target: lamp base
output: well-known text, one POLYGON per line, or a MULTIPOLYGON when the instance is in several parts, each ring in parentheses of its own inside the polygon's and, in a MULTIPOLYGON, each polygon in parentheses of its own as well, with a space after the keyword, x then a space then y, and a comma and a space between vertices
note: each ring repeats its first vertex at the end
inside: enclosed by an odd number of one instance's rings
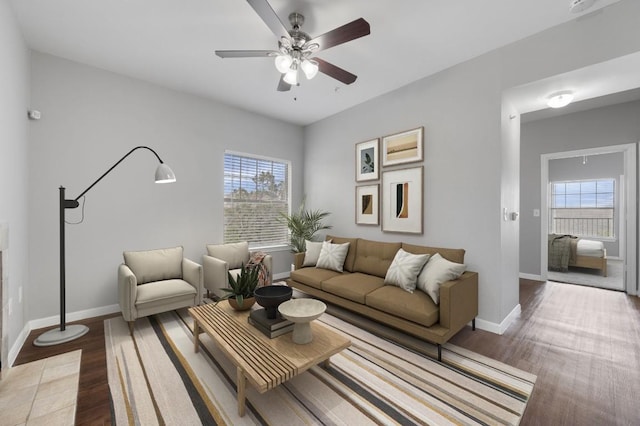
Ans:
POLYGON ((65 327, 65 331, 61 331, 60 328, 50 330, 37 337, 33 343, 36 346, 44 347, 45 346, 51 346, 68 342, 76 339, 86 334, 90 329, 84 325, 70 325, 65 327))

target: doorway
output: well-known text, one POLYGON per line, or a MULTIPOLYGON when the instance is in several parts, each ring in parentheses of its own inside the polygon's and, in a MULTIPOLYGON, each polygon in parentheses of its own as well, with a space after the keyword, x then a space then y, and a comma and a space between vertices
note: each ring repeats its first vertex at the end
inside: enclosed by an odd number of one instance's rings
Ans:
MULTIPOLYGON (((541 270, 541 278, 625 291, 629 294, 636 294, 636 225, 637 221, 636 196, 637 169, 636 156, 636 144, 628 144, 541 155, 541 270), (586 268, 570 268, 569 273, 548 271, 549 264, 548 251, 551 230, 556 227, 556 219, 553 214, 552 181, 573 182, 574 186, 583 182, 589 183, 604 176, 613 177, 615 189, 615 203, 611 206, 616 209, 615 224, 611 224, 611 235, 598 238, 603 244, 603 248, 607 249, 606 270, 608 277, 604 277, 603 267, 590 265, 586 268), (620 172, 614 171, 617 161, 620 172)), ((566 231, 563 227, 558 226, 558 231, 566 231)))

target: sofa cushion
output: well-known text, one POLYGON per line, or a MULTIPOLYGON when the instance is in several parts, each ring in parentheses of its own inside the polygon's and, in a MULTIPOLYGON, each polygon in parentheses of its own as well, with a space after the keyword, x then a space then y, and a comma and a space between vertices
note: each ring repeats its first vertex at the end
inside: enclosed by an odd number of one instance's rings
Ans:
POLYGON ((363 239, 359 239, 357 243, 357 255, 355 260, 354 271, 372 275, 379 277, 384 278, 397 252, 402 247, 401 243, 380 242, 367 240, 363 239))
POLYGON ((327 292, 364 305, 366 295, 372 291, 384 286, 384 279, 361 273, 353 273, 338 276, 328 279, 322 282, 321 289, 327 292))
POLYGON ((443 257, 448 260, 453 262, 462 264, 464 261, 465 249, 454 249, 434 247, 422 246, 404 243, 402 243, 402 248, 406 251, 415 254, 429 254, 433 256, 434 254, 439 253, 443 257))
POLYGON ((425 293, 429 295, 436 304, 439 304, 439 291, 442 284, 447 281, 459 278, 466 269, 465 265, 449 261, 443 258, 440 254, 436 253, 429 260, 418 277, 417 287, 425 293))
POLYGON ((424 326, 429 327, 435 324, 439 321, 439 308, 428 295, 422 292, 418 291, 411 294, 397 287, 391 286, 385 286, 366 295, 366 305, 395 316, 409 320, 424 326))
POLYGON ((208 255, 227 262, 229 269, 235 269, 240 268, 243 264, 247 264, 249 260, 249 247, 248 242, 237 242, 239 243, 234 243, 215 245, 210 244, 206 246, 208 255))
POLYGON ((412 294, 416 287, 418 275, 431 255, 426 254, 418 255, 409 253, 400 248, 397 252, 385 276, 384 283, 397 286, 412 294))
POLYGON ((319 289, 321 289, 321 283, 326 280, 334 277, 342 275, 341 273, 326 269, 311 267, 304 267, 291 272, 290 279, 297 282, 319 289))
POLYGON ((357 244, 357 238, 346 238, 327 235, 326 240, 337 244, 350 243, 348 252, 345 261, 344 266, 344 270, 350 272, 354 272, 354 264, 356 256, 357 244))
POLYGON ((315 242, 307 240, 305 243, 306 250, 302 266, 314 266, 316 265, 322 248, 323 242, 315 242))
POLYGON ((179 247, 141 251, 125 251, 123 254, 125 264, 128 266, 136 277, 138 285, 156 281, 172 279, 182 279, 182 271, 183 246, 179 247))
POLYGON ((170 299, 176 297, 187 296, 191 296, 197 293, 197 289, 185 281, 180 279, 167 280, 157 281, 137 286, 137 293, 136 304, 143 304, 170 299))
POLYGON ((345 260, 349 249, 350 243, 334 244, 328 241, 324 241, 320 253, 316 266, 315 267, 333 270, 339 272, 343 272, 345 260))

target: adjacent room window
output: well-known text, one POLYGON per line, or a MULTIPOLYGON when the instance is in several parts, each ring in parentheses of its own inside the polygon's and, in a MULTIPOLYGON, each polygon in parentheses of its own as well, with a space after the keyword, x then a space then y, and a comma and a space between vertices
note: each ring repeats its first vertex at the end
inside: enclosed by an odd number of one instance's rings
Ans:
POLYGON ((551 191, 550 232, 558 234, 568 234, 585 237, 606 238, 614 238, 615 179, 599 179, 597 180, 567 181, 551 182, 551 191))
POLYGON ((289 161, 254 156, 247 154, 231 153, 227 152, 224 156, 224 243, 230 243, 248 240, 250 247, 259 247, 288 245, 288 230, 286 225, 279 221, 280 213, 289 214, 290 199, 289 180, 291 166, 289 161))

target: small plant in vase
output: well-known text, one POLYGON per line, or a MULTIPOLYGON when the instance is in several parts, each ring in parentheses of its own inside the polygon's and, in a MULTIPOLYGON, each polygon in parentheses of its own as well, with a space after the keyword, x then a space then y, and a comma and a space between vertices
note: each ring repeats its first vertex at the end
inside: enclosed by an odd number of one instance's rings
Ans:
POLYGON ((259 268, 254 266, 247 266, 243 264, 239 275, 235 278, 228 272, 228 278, 229 288, 222 288, 221 290, 227 293, 220 298, 220 300, 228 300, 230 304, 234 309, 241 310, 249 309, 255 303, 254 292, 258 285, 259 281, 259 268))

